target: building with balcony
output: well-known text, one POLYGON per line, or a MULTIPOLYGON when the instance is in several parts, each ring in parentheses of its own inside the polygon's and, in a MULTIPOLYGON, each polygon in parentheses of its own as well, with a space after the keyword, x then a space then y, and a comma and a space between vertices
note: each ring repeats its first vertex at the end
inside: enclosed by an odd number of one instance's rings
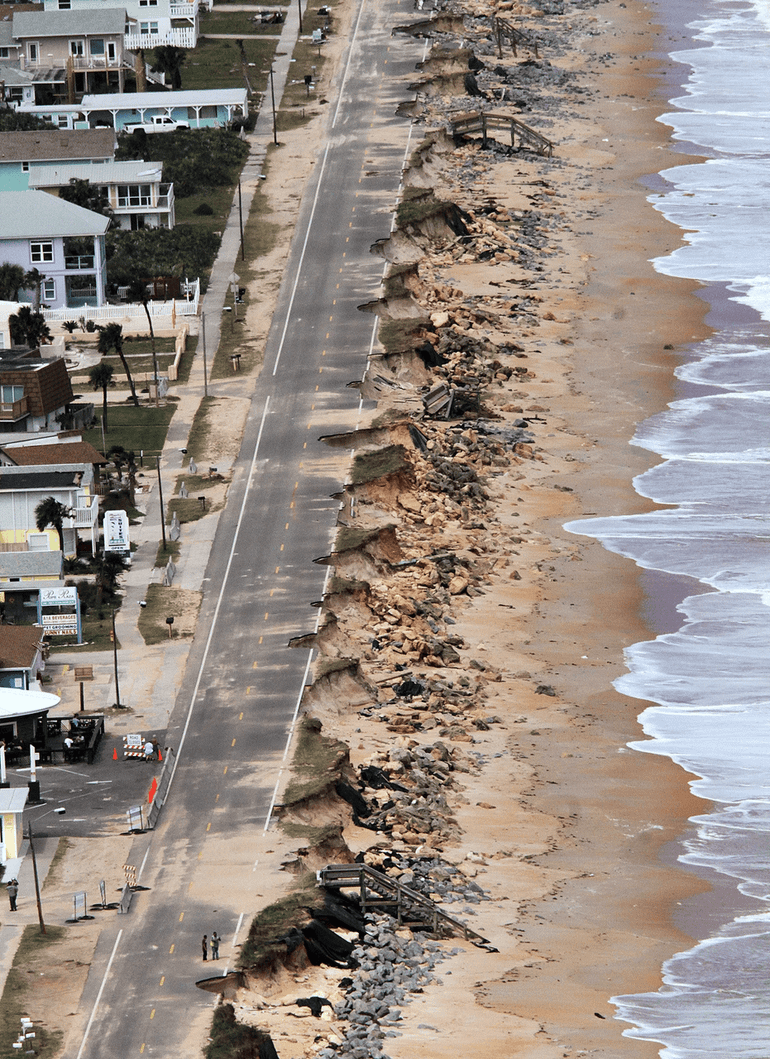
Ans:
POLYGON ((0 467, 0 545, 20 545, 28 551, 60 551, 59 535, 52 526, 40 531, 36 527, 35 510, 42 500, 51 497, 68 508, 73 514, 63 522, 63 553, 66 558, 76 556, 79 536, 90 543, 92 554, 97 554, 99 497, 94 493, 93 467, 86 462, 35 467, 0 467))
MULTIPOLYGON (((114 160, 116 141, 113 129, 75 130, 51 130, 0 132, 0 191, 25 191, 29 186, 29 172, 33 166, 39 171, 45 168, 58 168, 65 164, 99 164, 114 160)), ((4 227, 0 219, 0 237, 4 227)))
POLYGON ((41 292, 43 302, 52 308, 74 308, 87 305, 102 306, 106 300, 105 288, 106 270, 105 234, 109 225, 109 218, 38 190, 0 192, 0 262, 21 265, 26 272, 36 268, 44 276, 41 292))
MULTIPOLYGON (((24 350, 5 350, 0 357, 0 434, 19 434, 56 429, 58 420, 71 413, 75 401, 65 363, 60 357, 49 361, 24 350)), ((83 406, 86 415, 93 412, 93 404, 83 406)))
POLYGON ((33 75, 36 103, 75 102, 85 93, 123 92, 126 69, 133 69, 135 58, 125 47, 126 34, 130 24, 124 8, 105 8, 93 6, 82 10, 21 11, 13 14, 11 43, 16 49, 19 68, 33 75))
MULTIPOLYGON (((130 50, 151 49, 164 43, 186 48, 194 48, 197 43, 199 28, 199 12, 202 5, 196 0, 185 2, 178 0, 127 0, 125 8, 130 24, 125 36, 125 47, 130 50)), ((45 13, 66 10, 81 12, 99 10, 101 0, 44 0, 45 13)))
POLYGON ((225 127, 235 118, 248 116, 248 98, 246 89, 222 89, 188 90, 86 96, 77 104, 26 105, 17 107, 19 111, 35 115, 50 121, 62 130, 113 129, 119 132, 129 125, 148 122, 155 116, 166 117, 188 124, 190 128, 225 127))
POLYGON ((113 224, 127 230, 162 227, 174 228, 175 216, 173 184, 162 182, 162 162, 148 162, 131 160, 92 165, 76 164, 53 166, 31 166, 29 170, 29 187, 55 194, 73 180, 85 180, 99 189, 108 203, 113 215, 113 224))

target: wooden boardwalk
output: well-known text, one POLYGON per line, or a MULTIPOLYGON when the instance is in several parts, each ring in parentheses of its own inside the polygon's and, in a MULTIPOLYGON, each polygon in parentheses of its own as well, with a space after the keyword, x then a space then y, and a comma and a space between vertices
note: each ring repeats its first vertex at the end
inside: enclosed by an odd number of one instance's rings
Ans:
POLYGON ((451 120, 451 135, 456 138, 468 138, 480 135, 484 146, 490 138, 495 139, 489 134, 498 130, 504 130, 510 138, 511 147, 526 147, 541 155, 551 157, 555 144, 509 114, 494 112, 474 111, 459 115, 451 120))

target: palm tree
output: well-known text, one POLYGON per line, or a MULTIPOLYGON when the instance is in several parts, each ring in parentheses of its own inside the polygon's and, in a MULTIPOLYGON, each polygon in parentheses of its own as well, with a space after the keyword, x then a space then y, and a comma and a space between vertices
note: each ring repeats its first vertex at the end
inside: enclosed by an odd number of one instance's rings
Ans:
POLYGON ((16 314, 9 316, 9 325, 13 344, 24 345, 34 348, 39 346, 42 339, 51 337, 50 330, 41 312, 33 312, 29 305, 22 305, 16 314))
POLYGON ((103 552, 93 559, 92 567, 95 573, 95 581, 97 592, 97 606, 101 606, 103 595, 112 597, 116 589, 120 575, 128 569, 128 560, 118 552, 103 552))
POLYGON ((170 78, 172 90, 178 90, 182 88, 181 68, 186 58, 186 50, 173 45, 161 45, 155 48, 155 56, 152 68, 170 78))
POLYGON ((24 278, 25 289, 30 289, 34 291, 34 304, 35 312, 39 312, 41 301, 41 288, 46 276, 39 271, 35 266, 32 269, 25 273, 24 278))
POLYGON ((97 349, 99 353, 106 354, 113 348, 120 359, 128 381, 134 406, 139 406, 139 402, 127 360, 123 351, 123 341, 122 324, 113 322, 97 328, 100 332, 97 349))
POLYGON ((128 291, 128 297, 130 301, 136 301, 141 302, 147 317, 150 334, 154 373, 155 389, 155 401, 157 406, 159 399, 159 390, 158 367, 156 352, 155 337, 151 314, 149 310, 149 301, 146 283, 141 280, 134 280, 129 284, 128 291))
POLYGON ((42 533, 48 526, 53 526, 56 530, 59 537, 60 551, 64 552, 63 535, 63 519, 72 517, 73 510, 50 496, 40 501, 34 511, 36 528, 42 533))
POLYGON ((89 372, 89 379, 93 390, 101 389, 103 394, 103 402, 102 421, 105 433, 108 431, 107 420, 107 391, 113 380, 114 371, 111 365, 101 362, 91 368, 89 372))
POLYGON ((24 284, 25 274, 23 267, 19 265, 6 262, 0 265, 0 300, 18 302, 18 295, 24 284))

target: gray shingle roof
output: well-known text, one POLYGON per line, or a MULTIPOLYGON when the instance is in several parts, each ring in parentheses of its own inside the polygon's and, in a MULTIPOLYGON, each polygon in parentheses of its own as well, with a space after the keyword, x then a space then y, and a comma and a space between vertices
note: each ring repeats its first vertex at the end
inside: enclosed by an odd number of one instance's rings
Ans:
POLYGON ((68 184, 71 179, 87 180, 93 184, 104 185, 114 183, 154 183, 161 179, 163 162, 146 162, 139 160, 124 160, 93 165, 86 163, 64 163, 57 165, 29 165, 29 184, 31 188, 56 187, 68 184))
POLYGON ((0 239, 28 239, 79 236, 94 236, 104 234, 109 226, 109 218, 93 212, 42 191, 28 190, 16 192, 0 192, 0 239))
POLYGON ((89 7, 81 10, 49 10, 38 12, 21 12, 13 15, 13 34, 16 39, 56 37, 114 35, 123 35, 126 23, 126 13, 124 8, 114 8, 102 9, 89 7))
POLYGON ((10 577, 61 577, 62 565, 62 551, 55 551, 28 551, 6 552, 0 553, 0 579, 6 579, 10 577))
POLYGON ((0 162, 15 161, 75 161, 95 159, 112 160, 115 152, 115 134, 113 129, 100 129, 98 130, 44 130, 0 132, 0 162))

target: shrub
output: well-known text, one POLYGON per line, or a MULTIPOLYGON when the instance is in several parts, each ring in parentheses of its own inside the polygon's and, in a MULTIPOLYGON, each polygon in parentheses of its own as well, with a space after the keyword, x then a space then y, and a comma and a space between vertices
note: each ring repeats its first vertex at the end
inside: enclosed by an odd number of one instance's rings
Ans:
POLYGON ((193 211, 195 215, 205 216, 209 216, 213 215, 214 211, 212 207, 207 203, 203 202, 193 211))

